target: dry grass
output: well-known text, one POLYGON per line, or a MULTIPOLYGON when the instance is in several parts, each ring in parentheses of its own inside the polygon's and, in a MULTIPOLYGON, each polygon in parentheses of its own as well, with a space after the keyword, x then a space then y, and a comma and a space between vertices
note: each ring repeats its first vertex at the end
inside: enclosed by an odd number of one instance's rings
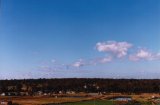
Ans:
POLYGON ((151 93, 152 94, 146 93, 142 94, 136 95, 128 95, 112 94, 100 96, 94 97, 83 97, 85 98, 81 97, 77 98, 67 97, 57 97, 59 98, 51 97, 47 96, 49 97, 44 96, 46 97, 33 97, 29 96, 17 97, 0 97, 0 100, 11 100, 14 102, 12 103, 17 103, 21 105, 39 105, 43 104, 56 103, 71 102, 74 102, 86 100, 90 100, 94 98, 99 99, 105 99, 116 96, 128 96, 133 98, 131 99, 142 102, 146 102, 150 99, 151 99, 152 96, 159 97, 160 97, 160 95, 159 94, 155 94, 151 93))
POLYGON ((70 102, 74 102, 86 100, 88 100, 91 98, 73 98, 67 97, 69 98, 63 97, 56 98, 54 97, 32 97, 27 96, 23 97, 1 97, 0 99, 5 100, 12 100, 14 104, 15 103, 22 105, 39 105, 43 104, 56 103, 70 102))

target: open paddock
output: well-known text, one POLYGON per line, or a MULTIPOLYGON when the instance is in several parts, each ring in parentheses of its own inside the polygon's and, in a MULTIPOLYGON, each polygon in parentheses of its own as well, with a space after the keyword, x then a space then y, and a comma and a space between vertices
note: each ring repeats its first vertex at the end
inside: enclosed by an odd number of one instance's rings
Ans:
MULTIPOLYGON (((13 103, 19 105, 57 105, 55 104, 61 105, 59 104, 66 105, 126 105, 122 103, 127 103, 122 101, 109 100, 112 98, 114 99, 116 97, 131 97, 133 101, 139 102, 142 104, 135 104, 138 105, 154 105, 153 100, 154 102, 153 96, 156 97, 160 97, 160 95, 158 94, 150 93, 146 93, 135 95, 136 94, 130 95, 125 95, 113 93, 110 94, 106 95, 100 95, 84 97, 77 97, 78 95, 77 93, 75 98, 74 96, 68 96, 70 97, 64 96, 66 97, 62 96, 64 97, 57 96, 59 97, 51 96, 25 96, 7 97, 0 97, 0 100, 12 100, 13 103)), ((131 105, 133 104, 129 104, 127 105, 131 105)), ((154 104, 157 105, 159 104, 154 104)))

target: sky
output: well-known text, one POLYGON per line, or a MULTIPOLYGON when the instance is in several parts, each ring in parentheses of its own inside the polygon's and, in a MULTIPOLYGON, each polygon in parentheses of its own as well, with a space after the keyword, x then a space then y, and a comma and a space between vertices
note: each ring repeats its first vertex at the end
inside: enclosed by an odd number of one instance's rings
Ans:
POLYGON ((49 78, 159 78, 160 72, 160 0, 0 0, 0 74, 0 79, 49 78))

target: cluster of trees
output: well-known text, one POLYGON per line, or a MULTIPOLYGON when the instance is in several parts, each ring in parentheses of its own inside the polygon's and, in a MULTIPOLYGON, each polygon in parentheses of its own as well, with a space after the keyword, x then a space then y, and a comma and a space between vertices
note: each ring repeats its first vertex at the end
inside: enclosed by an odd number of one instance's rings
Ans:
POLYGON ((66 91, 85 92, 104 92, 108 93, 112 92, 131 93, 153 93, 159 93, 160 91, 160 80, 156 79, 114 79, 93 79, 75 78, 71 78, 69 79, 40 79, 14 80, 0 80, 0 93, 5 92, 23 92, 21 91, 28 92, 35 92, 39 91, 48 92, 57 92, 62 91, 66 92, 66 91))

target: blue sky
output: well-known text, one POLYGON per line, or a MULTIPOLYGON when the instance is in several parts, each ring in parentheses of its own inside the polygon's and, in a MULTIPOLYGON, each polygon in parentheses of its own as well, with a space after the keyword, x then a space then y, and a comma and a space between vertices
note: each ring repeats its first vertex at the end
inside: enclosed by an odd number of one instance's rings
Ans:
POLYGON ((62 78, 83 77, 90 78, 94 77, 109 78, 159 78, 160 72, 160 0, 1 0, 0 21, 0 79, 23 78, 62 78))

